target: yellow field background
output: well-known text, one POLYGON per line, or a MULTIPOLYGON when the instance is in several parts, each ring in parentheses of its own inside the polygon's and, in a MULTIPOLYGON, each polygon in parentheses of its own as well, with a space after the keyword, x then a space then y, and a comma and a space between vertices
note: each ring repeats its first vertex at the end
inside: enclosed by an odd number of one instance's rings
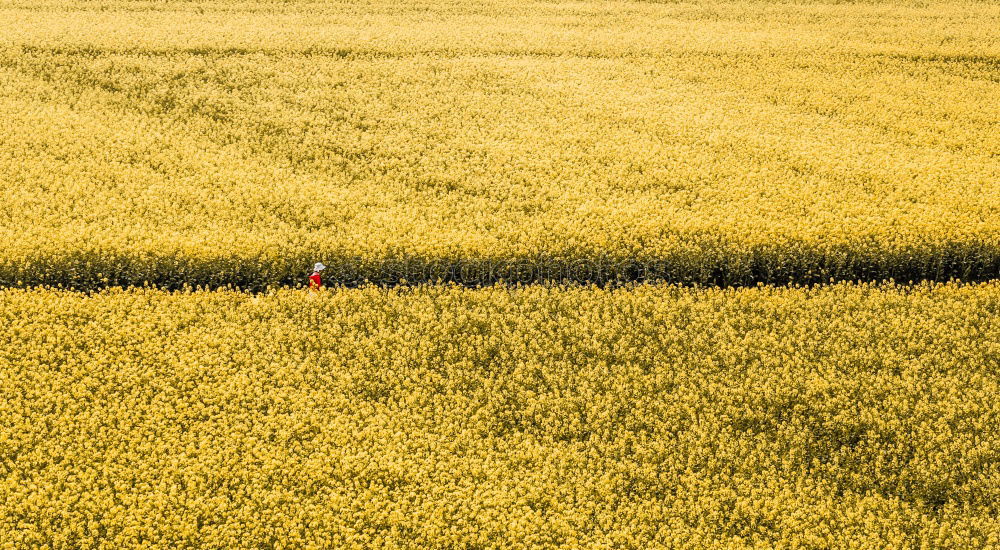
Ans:
POLYGON ((301 2, 0 0, 0 550, 120 548, 785 548, 1000 548, 1000 115, 1000 4, 992 1, 478 2, 467 0, 301 2), (317 260, 328 264, 323 291, 297 289, 317 260))
POLYGON ((451 264, 520 260, 564 266, 581 261, 662 261, 669 281, 721 284, 820 282, 835 279, 988 279, 1000 271, 1000 68, 1000 6, 991 2, 279 2, 7 2, 0 3, 0 236, 0 284, 59 284, 85 289, 150 282, 166 286, 235 284, 245 289, 299 282, 316 259, 358 277, 375 279, 386 262, 418 259, 451 264))
POLYGON ((0 536, 3 548, 180 547, 211 548, 574 548, 991 548, 1000 545, 1000 446, 997 363, 1000 352, 1000 284, 902 287, 845 284, 809 289, 693 290, 667 286, 641 286, 616 290, 545 287, 470 289, 440 285, 390 291, 373 287, 314 294, 290 289, 264 296, 230 292, 174 293, 146 290, 82 293, 8 290, 0 292, 0 473, 0 536))

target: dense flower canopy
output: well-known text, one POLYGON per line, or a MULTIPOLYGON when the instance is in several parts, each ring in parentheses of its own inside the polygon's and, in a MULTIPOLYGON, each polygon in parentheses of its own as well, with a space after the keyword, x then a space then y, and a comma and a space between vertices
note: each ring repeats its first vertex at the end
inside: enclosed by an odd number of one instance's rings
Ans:
POLYGON ((52 291, 0 291, 0 426, 0 540, 18 547, 74 548, 144 546, 220 548, 445 547, 668 547, 983 548, 1000 545, 1000 404, 997 400, 1000 285, 909 287, 841 285, 810 289, 695 290, 651 285, 615 290, 534 287, 472 290, 442 285, 391 291, 372 287, 315 293, 287 290, 264 296, 230 292, 109 291, 93 295, 52 291))
POLYGON ((723 284, 829 280, 988 278, 1000 271, 1000 83, 995 76, 1000 47, 1000 5, 986 2, 762 2, 620 3, 462 2, 0 2, 0 228, 0 284, 61 284, 84 288, 136 283, 216 285, 236 278, 242 288, 300 282, 316 258, 370 280, 387 261, 418 259, 446 263, 526 259, 564 267, 580 260, 666 260, 666 280, 723 284))
POLYGON ((0 548, 936 548, 1000 548, 1000 282, 968 283, 1000 275, 1000 3, 974 1, 735 0, 674 2, 399 0, 274 1, 0 0, 0 548), (323 261, 323 289, 299 290, 314 263, 323 261))

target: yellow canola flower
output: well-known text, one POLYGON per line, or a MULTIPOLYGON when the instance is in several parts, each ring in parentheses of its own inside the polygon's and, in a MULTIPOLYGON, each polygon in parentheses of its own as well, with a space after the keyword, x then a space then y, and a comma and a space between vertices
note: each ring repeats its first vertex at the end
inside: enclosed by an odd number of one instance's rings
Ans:
POLYGON ((63 284, 85 289, 132 283, 262 286, 303 281, 309 266, 319 259, 331 265, 329 276, 375 279, 396 260, 420 260, 455 267, 465 262, 526 260, 567 269, 579 261, 662 261, 667 280, 720 283, 848 280, 986 278, 1000 271, 1000 138, 995 126, 1000 90, 994 69, 1000 52, 1000 5, 995 2, 799 2, 575 3, 475 2, 245 2, 32 2, 0 1, 0 265, 0 285, 63 284))
POLYGON ((263 296, 231 291, 172 293, 145 289, 79 293, 37 290, 0 290, 0 540, 9 548, 399 548, 404 547, 673 548, 990 548, 1000 544, 1000 475, 996 361, 1000 339, 1000 283, 901 286, 844 284, 811 288, 699 289, 646 285, 617 289, 536 286, 469 289, 447 285, 388 290, 372 286, 315 293, 283 289, 263 296))

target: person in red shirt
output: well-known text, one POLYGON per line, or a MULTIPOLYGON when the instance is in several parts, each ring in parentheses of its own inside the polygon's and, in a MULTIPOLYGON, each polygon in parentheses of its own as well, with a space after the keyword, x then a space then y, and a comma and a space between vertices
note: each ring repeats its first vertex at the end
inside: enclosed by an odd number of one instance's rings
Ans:
POLYGON ((309 277, 309 288, 313 290, 319 290, 322 286, 322 282, 320 272, 326 268, 325 264, 320 263, 316 263, 314 267, 314 271, 309 277))

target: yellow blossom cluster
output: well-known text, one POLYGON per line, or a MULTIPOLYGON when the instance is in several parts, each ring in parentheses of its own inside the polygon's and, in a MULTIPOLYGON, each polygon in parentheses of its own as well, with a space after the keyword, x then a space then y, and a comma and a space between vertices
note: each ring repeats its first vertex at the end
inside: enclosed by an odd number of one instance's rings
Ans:
POLYGON ((662 262, 665 280, 725 284, 843 279, 986 279, 1000 271, 1000 80, 1000 3, 951 1, 526 2, 521 0, 400 2, 385 0, 330 2, 0 0, 0 286, 57 284, 85 289, 150 282, 168 286, 227 284, 253 289, 302 281, 303 271, 318 259, 353 278, 377 280, 388 262, 419 260, 446 265, 528 261, 561 268, 590 263, 662 262))
POLYGON ((256 294, 227 291, 171 293, 148 289, 75 292, 7 289, 0 296, 0 548, 548 548, 995 548, 1000 546, 1000 343, 1000 283, 952 284, 904 286, 842 284, 805 288, 700 289, 647 285, 607 290, 594 287, 500 286, 477 290, 448 285, 256 294))

